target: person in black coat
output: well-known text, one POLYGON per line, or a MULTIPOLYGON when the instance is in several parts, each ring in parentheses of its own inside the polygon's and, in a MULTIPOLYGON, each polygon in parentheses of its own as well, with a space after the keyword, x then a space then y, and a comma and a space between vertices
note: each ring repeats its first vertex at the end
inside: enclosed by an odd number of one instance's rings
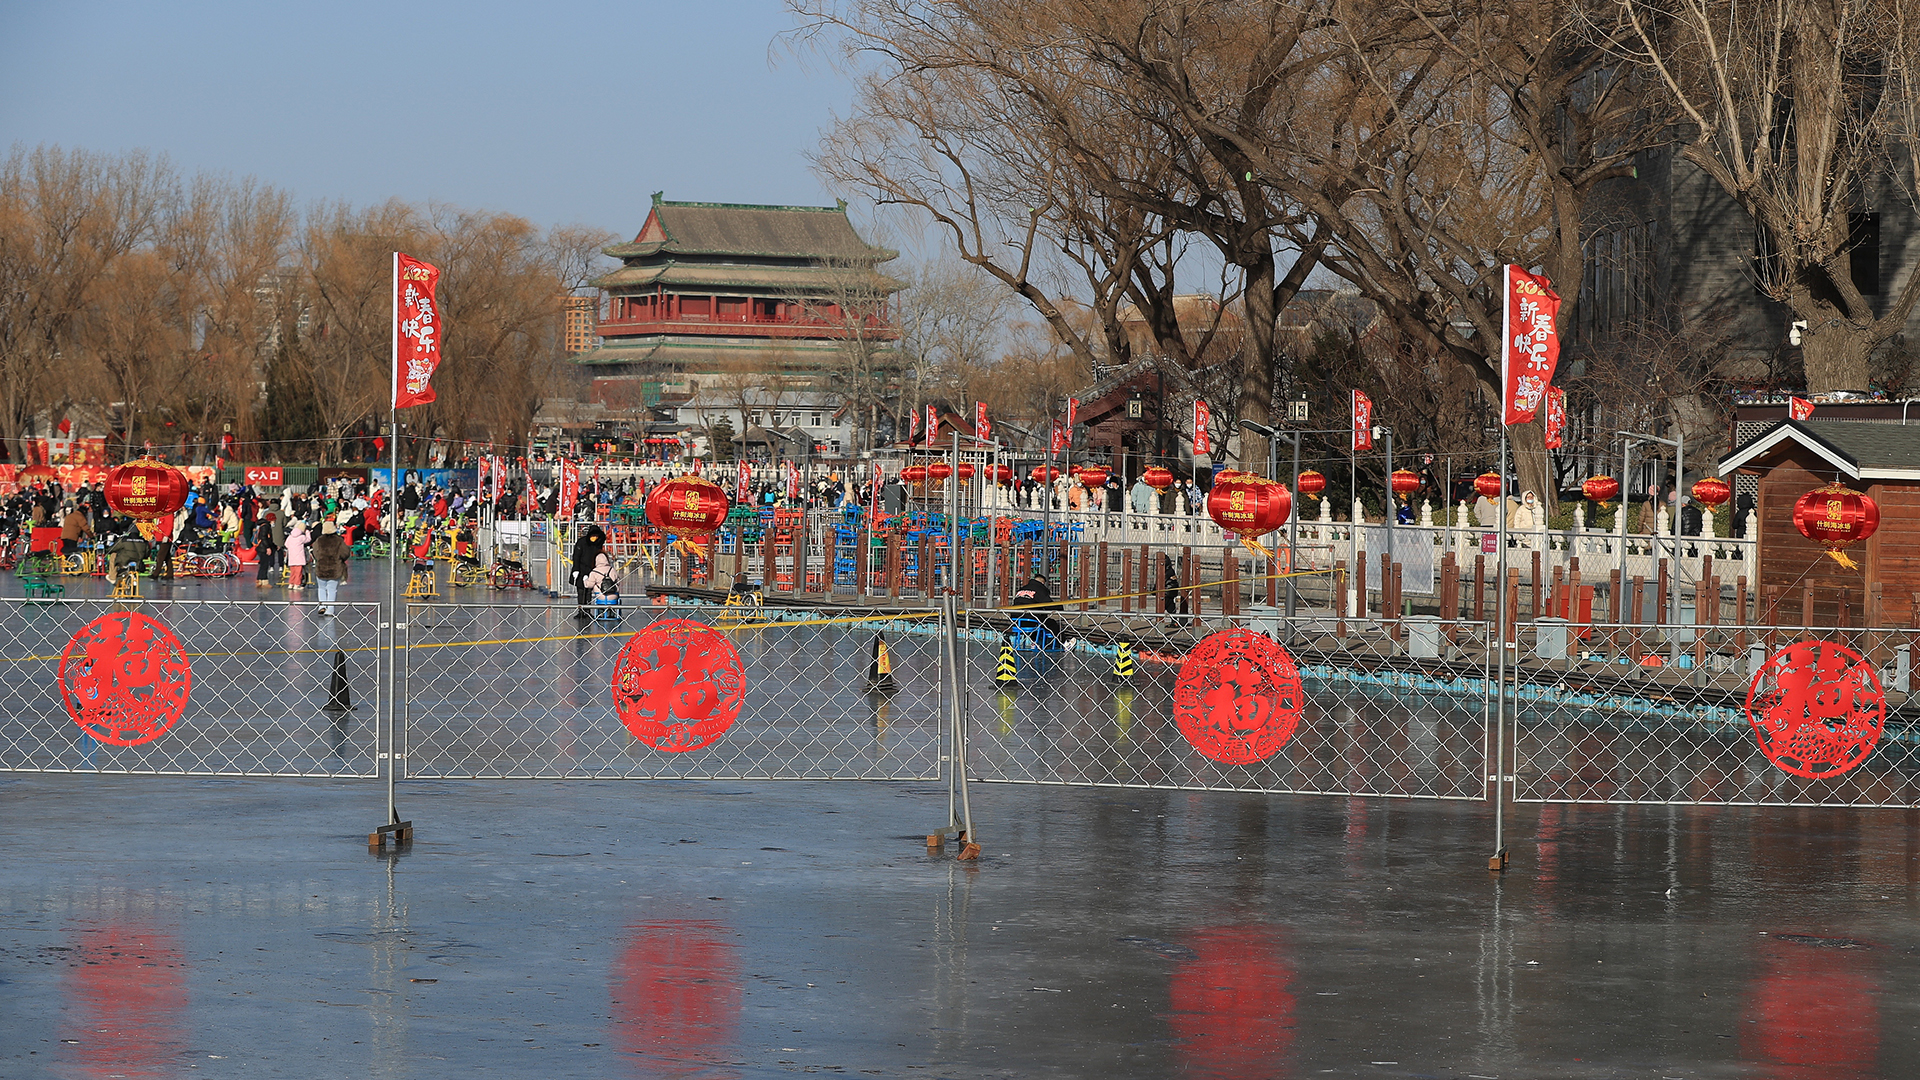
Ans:
POLYGON ((577 608, 575 619, 587 619, 592 617, 592 600, 591 589, 586 580, 586 575, 593 570, 599 557, 604 549, 605 535, 598 525, 592 525, 583 531, 573 547, 571 559, 571 578, 576 590, 577 608))

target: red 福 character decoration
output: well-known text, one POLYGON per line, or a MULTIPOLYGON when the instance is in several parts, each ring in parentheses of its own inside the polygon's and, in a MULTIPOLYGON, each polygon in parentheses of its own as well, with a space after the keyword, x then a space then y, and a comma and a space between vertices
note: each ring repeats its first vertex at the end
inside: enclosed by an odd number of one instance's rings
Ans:
POLYGON ((738 653, 729 638, 700 623, 684 620, 665 620, 649 625, 627 641, 616 662, 611 691, 617 716, 636 738, 659 751, 677 753, 701 749, 722 737, 739 716, 744 693, 744 670, 738 653))
POLYGON ((1265 760, 1288 743, 1301 721, 1304 704, 1302 681, 1298 669, 1287 652, 1268 638, 1242 629, 1212 634, 1199 643, 1182 665, 1174 691, 1174 715, 1178 728, 1197 752, 1212 760, 1230 764, 1248 764, 1265 760))
POLYGON ((130 747, 150 742, 169 731, 182 717, 191 691, 191 667, 180 640, 164 625, 140 613, 118 612, 97 617, 74 634, 62 655, 56 677, 69 717, 100 743, 130 747))
POLYGON ((1746 701, 1747 716, 1763 753, 1779 768, 1791 774, 1814 779, 1837 776, 1852 770, 1870 755, 1883 734, 1886 698, 1871 665, 1855 651, 1831 641, 1798 642, 1775 653, 1752 679, 1746 701))

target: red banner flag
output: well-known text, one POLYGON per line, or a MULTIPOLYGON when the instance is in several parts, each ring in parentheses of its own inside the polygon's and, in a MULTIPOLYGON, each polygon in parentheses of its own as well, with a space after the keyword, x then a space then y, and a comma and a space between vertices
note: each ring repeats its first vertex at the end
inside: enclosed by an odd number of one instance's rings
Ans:
POLYGON ((920 426, 920 414, 916 411, 910 414, 910 429, 908 442, 911 444, 918 441, 920 426))
POLYGON ((1196 399, 1194 406, 1194 420, 1193 451, 1195 456, 1210 456, 1211 450, 1208 430, 1210 423, 1210 412, 1206 402, 1202 399, 1196 399))
POLYGON ((399 409, 430 403, 436 399, 430 380, 441 358, 441 319, 435 296, 439 269, 395 251, 393 282, 393 407, 399 409))
POLYGON ((1503 345, 1501 356, 1503 394, 1503 424, 1510 426, 1533 421, 1552 379, 1559 354, 1556 320, 1560 299, 1552 290, 1547 277, 1528 274, 1513 264, 1503 266, 1503 345))
POLYGON ((1050 441, 1050 452, 1059 453, 1066 447, 1068 442, 1066 429, 1057 419, 1051 422, 1050 441))
POLYGON ((789 500, 797 502, 800 498, 800 477, 799 470, 789 462, 786 467, 787 473, 787 496, 789 500))
POLYGON ((1545 444, 1546 449, 1561 449, 1563 444, 1566 416, 1565 405, 1566 395, 1563 389, 1556 387, 1548 387, 1546 394, 1545 444))
POLYGON ((1809 400, 1797 397, 1790 397, 1789 408, 1789 417, 1797 421, 1809 419, 1814 412, 1814 404, 1809 400))
POLYGON ((987 407, 984 401, 976 401, 975 419, 976 437, 981 440, 986 440, 990 439, 991 426, 988 415, 987 407))
POLYGON ((1069 398, 1067 405, 1067 426, 1070 428, 1076 425, 1077 421, 1077 410, 1080 403, 1077 398, 1069 398))
POLYGON ((1372 402, 1366 394, 1356 390, 1351 392, 1352 442, 1352 452, 1356 454, 1373 448, 1372 402))
POLYGON ((562 518, 571 518, 577 505, 580 486, 579 481, 579 468, 577 462, 563 461, 560 466, 560 489, 558 495, 558 515, 562 518))
POLYGON ((741 460, 737 465, 736 493, 735 498, 738 503, 745 504, 749 498, 750 492, 751 467, 747 461, 741 460))
POLYGON ((926 418, 925 425, 927 437, 927 446, 933 447, 938 436, 939 420, 936 408, 929 404, 926 408, 926 418))

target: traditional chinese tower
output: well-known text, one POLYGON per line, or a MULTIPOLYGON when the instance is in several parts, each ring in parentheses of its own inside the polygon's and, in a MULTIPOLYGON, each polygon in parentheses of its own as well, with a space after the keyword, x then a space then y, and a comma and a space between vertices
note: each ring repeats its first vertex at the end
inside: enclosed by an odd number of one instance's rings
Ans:
POLYGON ((610 405, 639 404, 647 386, 690 384, 727 373, 782 373, 802 383, 826 383, 827 374, 844 366, 848 340, 857 339, 878 361, 891 362, 900 333, 891 323, 886 301, 905 285, 877 271, 898 253, 869 245, 854 232, 843 202, 831 208, 672 202, 655 193, 649 215, 634 240, 602 249, 624 265, 592 283, 603 292, 598 332, 602 343, 573 357, 595 373, 593 398, 610 405))

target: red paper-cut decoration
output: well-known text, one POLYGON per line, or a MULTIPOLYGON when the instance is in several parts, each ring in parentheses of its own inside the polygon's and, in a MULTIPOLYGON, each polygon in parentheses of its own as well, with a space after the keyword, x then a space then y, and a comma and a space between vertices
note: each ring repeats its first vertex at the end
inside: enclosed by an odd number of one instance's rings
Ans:
POLYGON ((1882 737, 1885 714, 1885 695, 1870 664, 1856 652, 1838 643, 1806 640, 1776 651, 1754 676, 1747 695, 1746 712, 1761 750, 1777 767, 1793 775, 1816 779, 1843 775, 1865 761, 1882 737))
POLYGON ((651 624, 632 636, 619 654, 612 681, 612 699, 621 721, 636 738, 657 750, 673 753, 702 749, 720 738, 737 719, 744 695, 744 671, 738 652, 728 638, 701 623, 684 620, 665 620, 651 624))
POLYGON ((56 678, 70 718, 101 743, 129 747, 151 742, 167 732, 183 715, 191 689, 190 664, 180 640, 164 625, 140 613, 118 612, 97 617, 74 634, 62 654, 56 678))
POLYGON ((1174 717, 1181 732, 1201 755, 1230 765, 1260 762, 1281 749, 1293 736, 1301 718, 1304 702, 1301 677, 1289 654, 1270 639, 1243 629, 1215 633, 1202 640, 1183 663, 1174 692, 1174 717))

